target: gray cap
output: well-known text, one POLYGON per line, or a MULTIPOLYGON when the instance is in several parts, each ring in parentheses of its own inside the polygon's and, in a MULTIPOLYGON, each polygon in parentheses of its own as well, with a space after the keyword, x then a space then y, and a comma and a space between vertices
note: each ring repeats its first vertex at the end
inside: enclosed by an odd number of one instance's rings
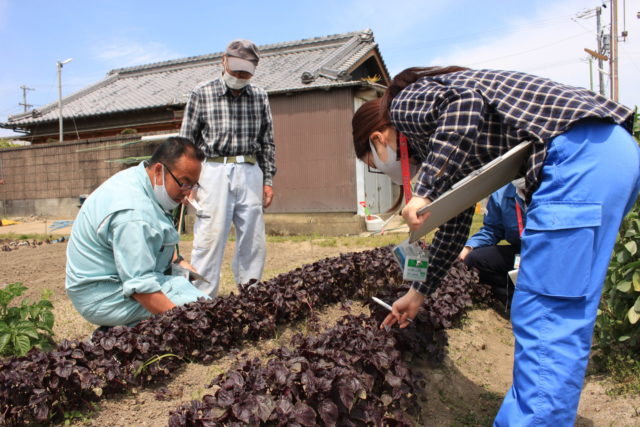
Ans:
POLYGON ((254 43, 245 39, 235 39, 228 46, 225 53, 227 57, 227 62, 228 66, 231 71, 243 71, 251 73, 253 75, 255 73, 255 69, 259 61, 259 53, 258 49, 254 43))

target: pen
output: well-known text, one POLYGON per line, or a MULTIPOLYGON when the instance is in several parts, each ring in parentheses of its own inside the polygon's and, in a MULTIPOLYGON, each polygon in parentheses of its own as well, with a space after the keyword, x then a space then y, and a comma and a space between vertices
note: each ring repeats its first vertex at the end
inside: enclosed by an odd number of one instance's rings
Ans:
MULTIPOLYGON (((373 301, 389 311, 392 311, 392 307, 388 304, 376 297, 372 297, 373 301)), ((413 319, 406 319, 410 322, 413 322, 413 319)))
POLYGON ((201 211, 203 210, 199 203, 194 199, 191 199, 187 197, 187 200, 196 210, 201 211))

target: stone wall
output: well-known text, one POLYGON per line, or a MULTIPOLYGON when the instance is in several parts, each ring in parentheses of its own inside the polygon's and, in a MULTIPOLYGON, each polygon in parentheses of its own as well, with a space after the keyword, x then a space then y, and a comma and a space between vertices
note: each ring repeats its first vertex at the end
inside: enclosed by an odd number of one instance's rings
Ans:
POLYGON ((0 216, 24 216, 29 215, 52 216, 67 216, 76 210, 80 194, 89 194, 103 182, 115 173, 127 167, 122 163, 113 161, 124 158, 150 156, 158 142, 139 142, 141 137, 134 135, 124 135, 117 138, 104 138, 96 140, 45 144, 23 147, 0 149, 0 189, 0 216))

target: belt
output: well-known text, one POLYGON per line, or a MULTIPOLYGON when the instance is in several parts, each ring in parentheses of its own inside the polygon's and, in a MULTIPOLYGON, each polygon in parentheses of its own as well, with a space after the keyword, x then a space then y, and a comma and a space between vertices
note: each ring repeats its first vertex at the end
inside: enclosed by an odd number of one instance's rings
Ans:
POLYGON ((226 164, 229 163, 245 163, 256 164, 257 162, 255 155, 240 155, 236 156, 225 156, 211 157, 207 158, 207 162, 213 162, 226 164))

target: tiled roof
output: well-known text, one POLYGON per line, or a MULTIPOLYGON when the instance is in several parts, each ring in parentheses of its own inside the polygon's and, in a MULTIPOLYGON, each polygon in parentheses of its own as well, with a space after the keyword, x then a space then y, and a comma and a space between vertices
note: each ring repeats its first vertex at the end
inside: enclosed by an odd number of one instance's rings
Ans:
MULTIPOLYGON (((63 99, 64 118, 93 116, 166 106, 180 106, 185 105, 189 91, 199 83, 217 77, 222 71, 221 60, 223 52, 112 70, 107 75, 105 79, 63 99)), ((362 31, 260 46, 261 59, 252 83, 264 88, 269 94, 307 90, 317 88, 362 84, 351 79, 350 73, 366 59, 376 52, 382 62, 371 30, 362 31)), ((58 121, 58 103, 54 102, 38 109, 9 117, 7 122, 0 126, 9 127, 54 121, 58 121)), ((388 77, 386 66, 382 63, 384 77, 388 77)))

